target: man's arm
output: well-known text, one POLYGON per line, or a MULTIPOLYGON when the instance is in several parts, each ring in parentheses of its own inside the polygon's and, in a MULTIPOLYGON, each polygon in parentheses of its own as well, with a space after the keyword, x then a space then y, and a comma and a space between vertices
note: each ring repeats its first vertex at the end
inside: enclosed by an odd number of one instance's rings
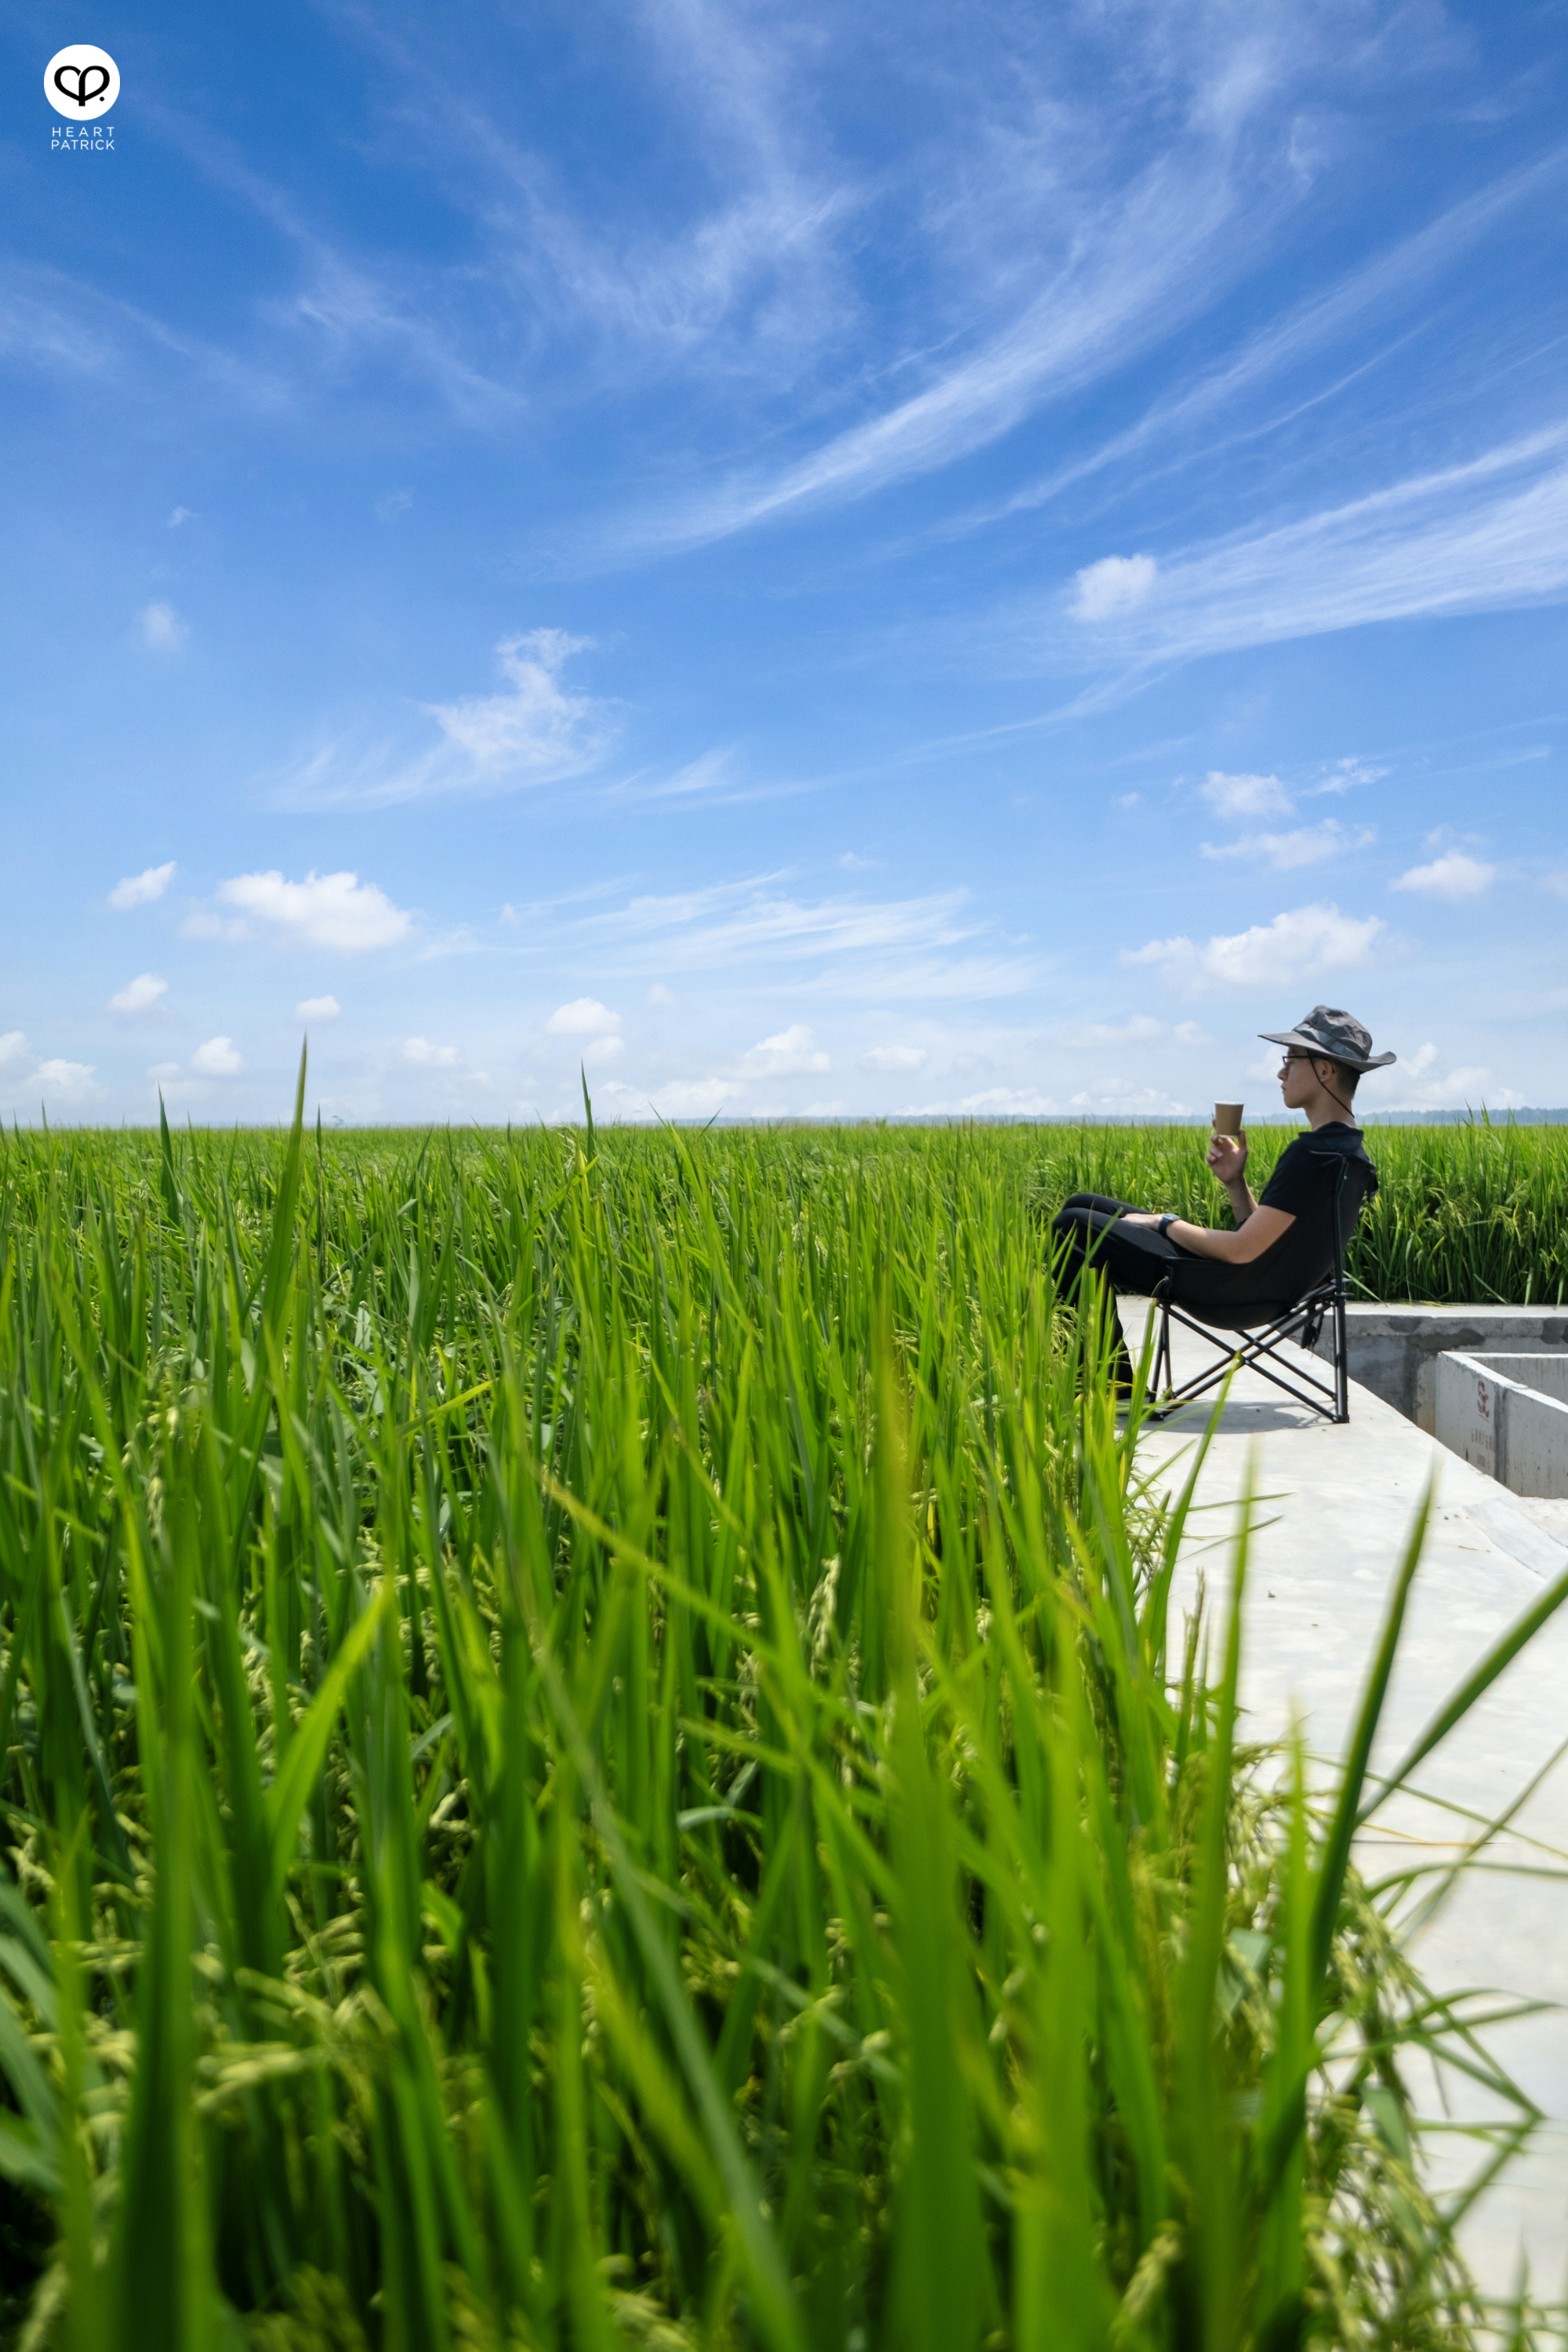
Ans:
MULTIPOLYGON (((1228 1196, 1237 1229, 1228 1233, 1194 1225, 1175 1218, 1165 1228, 1166 1237, 1196 1255, 1233 1264, 1249 1264, 1267 1252, 1295 1221, 1293 1213, 1258 1204, 1244 1177, 1248 1153, 1246 1137, 1214 1137, 1205 1160, 1228 1196)), ((1157 1215, 1136 1212, 1122 1222, 1158 1223, 1157 1215)))
POLYGON ((1294 1215, 1275 1208, 1253 1204, 1250 1213, 1233 1233, 1200 1227, 1177 1218, 1165 1227, 1166 1238, 1197 1255, 1237 1265, 1249 1264, 1266 1253, 1295 1222, 1294 1215))

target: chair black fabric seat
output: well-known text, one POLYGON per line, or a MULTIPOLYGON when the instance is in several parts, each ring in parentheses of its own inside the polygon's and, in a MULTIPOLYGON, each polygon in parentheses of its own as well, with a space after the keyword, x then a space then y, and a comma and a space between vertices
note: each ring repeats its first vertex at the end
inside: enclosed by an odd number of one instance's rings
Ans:
POLYGON ((1345 1253, 1365 1202, 1376 1190, 1376 1172, 1368 1160, 1342 1150, 1329 1150, 1310 1155, 1323 1163, 1327 1179, 1321 1208, 1299 1217, 1272 1247, 1247 1265, 1190 1258, 1173 1265, 1152 1293, 1160 1307, 1160 1328, 1151 1391, 1158 1421, 1220 1383, 1237 1362, 1258 1371, 1294 1398, 1340 1424, 1349 1421, 1348 1370, 1345 1350, 1345 1253), (1239 1335, 1244 1343, 1179 1388, 1170 1387, 1172 1321, 1204 1338, 1215 1330, 1239 1335), (1333 1335, 1331 1387, 1278 1353, 1281 1342, 1292 1339, 1310 1353, 1331 1315, 1333 1335))

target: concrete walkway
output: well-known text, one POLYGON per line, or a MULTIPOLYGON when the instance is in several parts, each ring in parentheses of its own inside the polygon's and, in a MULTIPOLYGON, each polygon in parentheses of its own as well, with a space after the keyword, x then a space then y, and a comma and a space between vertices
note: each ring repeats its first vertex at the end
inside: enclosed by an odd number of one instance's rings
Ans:
MULTIPOLYGON (((1258 1497, 1245 1615, 1243 1696, 1256 1737, 1272 1737, 1300 1715, 1316 1757, 1342 1754, 1416 1507, 1434 1470, 1437 1497, 1373 1763, 1390 1769, 1483 1654, 1568 1565, 1568 1504, 1520 1499, 1445 1449, 1368 1390, 1352 1384, 1351 1424, 1337 1428, 1287 1401, 1259 1374, 1236 1381, 1204 1470, 1182 1557, 1181 1600, 1190 1606, 1199 1570, 1206 1571, 1211 1601, 1223 1601, 1249 1464, 1258 1497)), ((1465 2249, 1489 2294, 1512 2293, 1523 2248, 1537 2294, 1563 2296, 1568 2263, 1568 1759, 1563 1760, 1411 1948, 1427 1982, 1441 1993, 1482 1987, 1553 2005, 1534 2017, 1488 2028, 1481 2039, 1547 2118, 1463 2225, 1465 2249)), ((1568 1735, 1568 1603, 1415 1776, 1434 1804, 1404 1799, 1364 1835, 1357 1854, 1365 1875, 1380 1878, 1412 1855, 1441 1856, 1474 1830, 1445 1808, 1457 1804, 1488 1822, 1506 1809, 1568 1735)), ((1143 1434, 1137 1461, 1159 1491, 1179 1489, 1207 1413, 1203 1406, 1143 1434)), ((1429 2137, 1427 2175, 1437 2189, 1471 2176, 1484 2149, 1450 2130, 1429 2137)), ((1449 2079, 1449 2121, 1479 2123, 1497 2112, 1476 2088, 1449 2079)), ((1141 1346, 1149 1302, 1127 1297, 1121 1307, 1130 1347, 1141 1346)), ((1177 1377, 1186 1378, 1202 1361, 1201 1343, 1188 1336, 1178 1349, 1177 1377)), ((1441 2121, 1431 2079, 1412 2088, 1441 2121)))

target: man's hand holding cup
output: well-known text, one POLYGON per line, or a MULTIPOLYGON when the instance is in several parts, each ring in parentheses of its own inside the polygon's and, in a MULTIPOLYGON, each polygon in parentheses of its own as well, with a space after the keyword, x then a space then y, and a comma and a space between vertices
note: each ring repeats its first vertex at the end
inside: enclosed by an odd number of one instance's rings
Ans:
POLYGON ((1215 1103, 1213 1124, 1214 1130, 1205 1157, 1208 1167, 1221 1184, 1227 1186, 1242 1178, 1248 1158, 1248 1145, 1243 1128, 1243 1105, 1239 1103, 1215 1103))

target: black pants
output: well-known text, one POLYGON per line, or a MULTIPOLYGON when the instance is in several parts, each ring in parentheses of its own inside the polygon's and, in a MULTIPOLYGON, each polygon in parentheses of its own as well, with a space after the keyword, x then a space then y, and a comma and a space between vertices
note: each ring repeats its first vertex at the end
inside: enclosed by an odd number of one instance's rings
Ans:
POLYGON ((1129 1225, 1121 1221, 1133 1205, 1109 1196, 1082 1192, 1068 1198, 1053 1220, 1052 1230, 1060 1256, 1061 1288, 1068 1297, 1076 1295, 1086 1315, 1092 1302, 1079 1288, 1086 1266, 1104 1278, 1095 1286, 1115 1378, 1130 1381, 1131 1368, 1114 1304, 1115 1290, 1149 1297, 1173 1263, 1194 1261, 1196 1255, 1161 1235, 1153 1224, 1129 1225))
POLYGON ((1118 1380, 1131 1376, 1111 1294, 1118 1290, 1148 1297, 1175 1265, 1183 1266, 1178 1302, 1202 1321, 1208 1310, 1221 1328, 1236 1328, 1281 1314, 1323 1270, 1296 1256, 1285 1262, 1279 1243, 1259 1260, 1238 1265, 1201 1256, 1160 1235, 1154 1225, 1131 1225, 1119 1222, 1131 1205, 1107 1196, 1079 1193, 1067 1201, 1053 1221, 1054 1244, 1062 1251, 1061 1288, 1070 1297, 1079 1286, 1086 1267, 1102 1278, 1094 1282, 1118 1380))
POLYGON ((1053 1233, 1065 1244, 1063 1287, 1073 1288, 1086 1262, 1103 1271, 1115 1289, 1148 1297, 1173 1262, 1192 1262, 1197 1255, 1162 1236, 1154 1225, 1119 1223, 1134 1204, 1098 1194, 1081 1193, 1069 1197, 1053 1221, 1053 1233))

